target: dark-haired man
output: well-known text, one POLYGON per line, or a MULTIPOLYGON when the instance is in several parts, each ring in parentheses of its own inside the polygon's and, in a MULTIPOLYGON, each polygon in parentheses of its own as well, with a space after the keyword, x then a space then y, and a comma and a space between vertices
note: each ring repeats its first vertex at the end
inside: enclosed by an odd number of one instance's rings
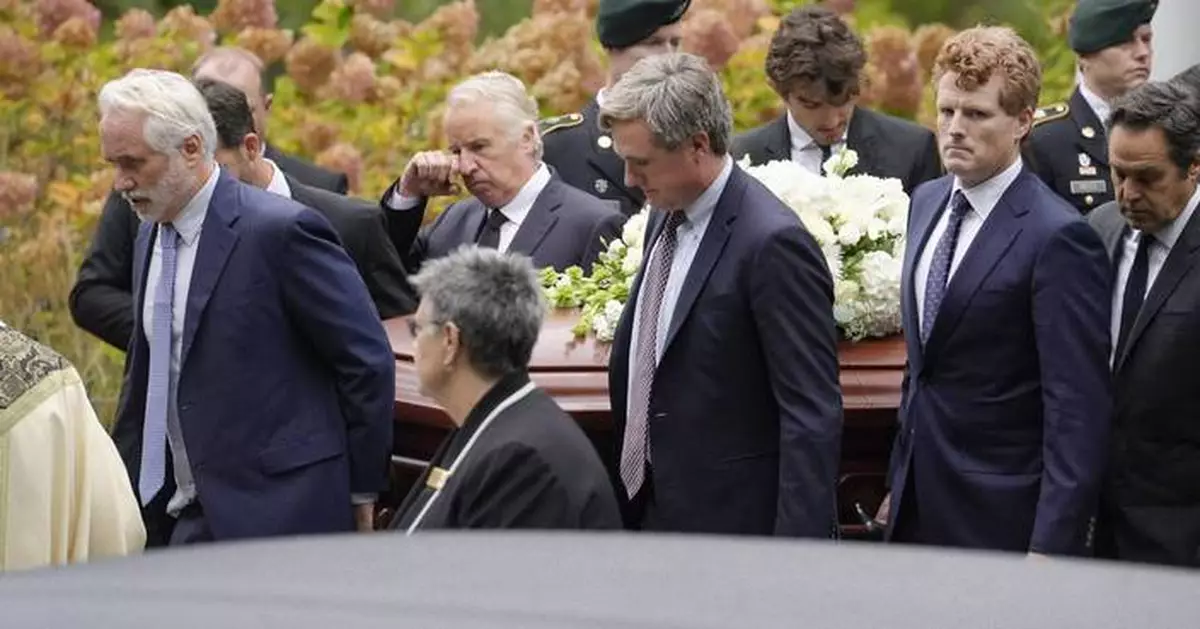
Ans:
POLYGON ((738 160, 748 155, 754 165, 777 160, 793 160, 815 174, 822 174, 822 164, 836 151, 847 148, 857 152, 859 162, 852 172, 899 179, 909 194, 918 184, 942 175, 935 135, 919 125, 857 106, 863 71, 867 58, 862 42, 835 12, 819 6, 806 6, 795 10, 782 21, 771 42, 766 61, 766 73, 772 86, 784 101, 788 112, 775 120, 735 138, 732 152, 738 160))

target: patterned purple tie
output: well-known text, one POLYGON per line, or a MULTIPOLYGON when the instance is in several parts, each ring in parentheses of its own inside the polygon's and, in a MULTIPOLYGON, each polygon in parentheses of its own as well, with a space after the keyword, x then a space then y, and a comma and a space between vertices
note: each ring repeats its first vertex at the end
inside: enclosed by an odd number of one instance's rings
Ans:
POLYGON ((138 487, 139 495, 143 506, 149 503, 162 488, 165 482, 168 415, 168 401, 170 385, 171 342, 178 233, 171 224, 161 224, 159 230, 161 245, 161 268, 152 305, 152 312, 148 376, 138 487))
POLYGON ((650 395, 657 364, 658 328, 663 298, 669 277, 677 242, 677 229, 687 219, 683 211, 670 211, 667 215, 664 227, 658 239, 658 246, 652 250, 652 257, 645 266, 644 285, 638 306, 638 345, 635 349, 634 378, 630 399, 630 409, 623 438, 620 473, 628 497, 632 498, 643 485, 648 449, 648 422, 650 395))
POLYGON ((962 222, 972 207, 961 190, 955 192, 951 203, 950 214, 946 230, 937 244, 931 263, 925 288, 923 316, 920 331, 922 345, 928 340, 941 304, 944 298, 962 222))

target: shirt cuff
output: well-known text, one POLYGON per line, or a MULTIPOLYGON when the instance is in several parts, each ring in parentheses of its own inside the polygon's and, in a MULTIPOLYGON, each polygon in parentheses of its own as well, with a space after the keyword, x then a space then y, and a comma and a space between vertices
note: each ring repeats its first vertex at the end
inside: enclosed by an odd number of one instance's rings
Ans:
POLYGON ((353 506, 357 506, 375 503, 377 500, 378 494, 374 493, 353 493, 351 497, 353 506))
POLYGON ((405 211, 413 209, 421 205, 422 198, 416 197, 409 197, 402 194, 398 185, 395 185, 391 190, 386 202, 387 208, 394 211, 405 211))

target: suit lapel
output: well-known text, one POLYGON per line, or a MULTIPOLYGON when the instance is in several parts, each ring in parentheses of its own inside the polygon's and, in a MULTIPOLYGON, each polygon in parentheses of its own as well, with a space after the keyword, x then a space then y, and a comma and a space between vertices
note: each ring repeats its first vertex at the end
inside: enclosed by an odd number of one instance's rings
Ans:
POLYGON ((489 210, 480 200, 473 196, 463 202, 467 204, 460 228, 465 232, 458 238, 452 238, 449 245, 444 253, 448 253, 460 244, 465 243, 475 244, 481 235, 489 210))
POLYGON ((1153 284, 1131 330, 1118 365, 1118 369, 1122 366, 1130 351, 1156 314, 1197 261, 1197 251, 1200 247, 1200 221, 1195 210, 1179 239, 1170 252, 1163 266, 1153 284))
POLYGON ((532 256, 558 219, 556 214, 561 204, 561 194, 560 183, 552 178, 538 195, 510 244, 508 250, 532 256))
POLYGON ((673 340, 690 311, 720 256, 730 235, 732 223, 737 217, 739 207, 746 185, 745 178, 740 169, 735 165, 714 209, 707 227, 683 284, 671 318, 662 353, 665 356, 673 340))
POLYGON ((858 157, 858 163, 846 174, 870 173, 875 172, 876 168, 875 158, 878 152, 876 146, 878 137, 876 133, 874 122, 870 117, 870 112, 856 107, 852 116, 847 135, 847 148, 855 151, 858 157))
POLYGON ((907 335, 909 361, 916 361, 923 356, 918 332, 920 328, 918 316, 915 274, 922 253, 932 232, 947 204, 953 179, 949 176, 936 183, 936 188, 931 191, 932 197, 938 203, 931 209, 912 214, 913 223, 907 233, 916 236, 916 240, 910 239, 905 249, 903 293, 904 308, 903 327, 915 333, 907 335))
POLYGON ((769 128, 767 134, 767 140, 762 149, 766 159, 762 163, 778 160, 791 161, 791 138, 790 131, 787 121, 786 113, 774 119, 769 128))
POLYGON ((222 170, 212 196, 203 225, 190 282, 183 333, 180 365, 185 365, 200 322, 227 260, 239 236, 231 227, 240 215, 237 183, 222 170))
POLYGON ((1025 180, 1030 174, 1023 169, 1017 178, 1005 192, 975 237, 949 282, 943 301, 938 310, 925 350, 926 357, 935 355, 937 350, 957 325, 970 301, 983 284, 994 267, 1003 257, 1021 231, 1020 218, 1028 209, 1022 198, 1025 180))
POLYGON ((1077 87, 1070 100, 1070 114, 1077 127, 1079 135, 1077 139, 1078 146, 1093 160, 1104 165, 1108 165, 1108 152, 1104 126, 1077 87))

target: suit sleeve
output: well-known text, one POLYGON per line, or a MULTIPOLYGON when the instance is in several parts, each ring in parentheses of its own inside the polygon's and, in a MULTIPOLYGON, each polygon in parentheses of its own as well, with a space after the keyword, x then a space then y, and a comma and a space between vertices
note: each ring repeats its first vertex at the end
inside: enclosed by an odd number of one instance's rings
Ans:
POLYGON ((833 282, 817 243, 801 226, 794 226, 774 234, 761 248, 752 266, 752 309, 761 339, 773 390, 779 407, 780 450, 779 489, 775 535, 829 538, 836 523, 836 478, 838 471, 842 425, 842 410, 836 328, 833 316, 833 282))
POLYGON ((465 480, 459 522, 465 528, 528 528, 547 529, 574 528, 568 496, 564 488, 553 475, 550 467, 535 449, 522 444, 507 444, 485 454, 478 462, 471 478, 465 480))
MULTIPOLYGON (((611 214, 606 214, 602 220, 596 223, 589 237, 588 245, 581 258, 581 267, 589 273, 601 253, 605 251, 608 243, 620 237, 622 227, 627 217, 617 211, 611 214)), ((607 205, 608 201, 602 202, 607 205)))
POLYGON ((368 266, 363 275, 380 317, 384 319, 410 314, 416 310, 417 302, 414 291, 409 283, 401 258, 386 233, 385 217, 373 217, 363 232, 363 249, 366 253, 368 266))
POLYGON ((1082 550, 1088 521, 1093 512, 1106 458, 1112 408, 1109 367, 1111 299, 1111 274, 1107 254, 1099 237, 1087 223, 1078 220, 1065 226, 1050 240, 1037 261, 1034 273, 1033 314, 1043 393, 1044 422, 1042 482, 1030 548, 1034 553, 1065 554, 1082 550))
POLYGON ((126 349, 133 334, 134 320, 132 287, 134 247, 137 220, 132 210, 120 196, 113 192, 107 199, 90 246, 84 258, 69 297, 69 307, 75 324, 122 351, 126 349))
POLYGON ((431 227, 422 227, 425 211, 427 207, 427 200, 423 198, 417 207, 403 210, 392 209, 390 201, 399 182, 396 182, 386 191, 380 201, 380 205, 385 217, 388 235, 396 251, 401 255, 405 267, 411 274, 418 271, 426 256, 428 232, 431 227))
POLYGON ((316 352, 335 377, 342 413, 347 425, 347 444, 350 464, 351 492, 358 494, 376 493, 386 488, 392 437, 392 421, 395 396, 395 360, 387 337, 362 280, 352 262, 340 245, 336 235, 323 217, 308 209, 299 213, 288 229, 284 254, 278 265, 284 297, 292 320, 312 343, 316 352))

